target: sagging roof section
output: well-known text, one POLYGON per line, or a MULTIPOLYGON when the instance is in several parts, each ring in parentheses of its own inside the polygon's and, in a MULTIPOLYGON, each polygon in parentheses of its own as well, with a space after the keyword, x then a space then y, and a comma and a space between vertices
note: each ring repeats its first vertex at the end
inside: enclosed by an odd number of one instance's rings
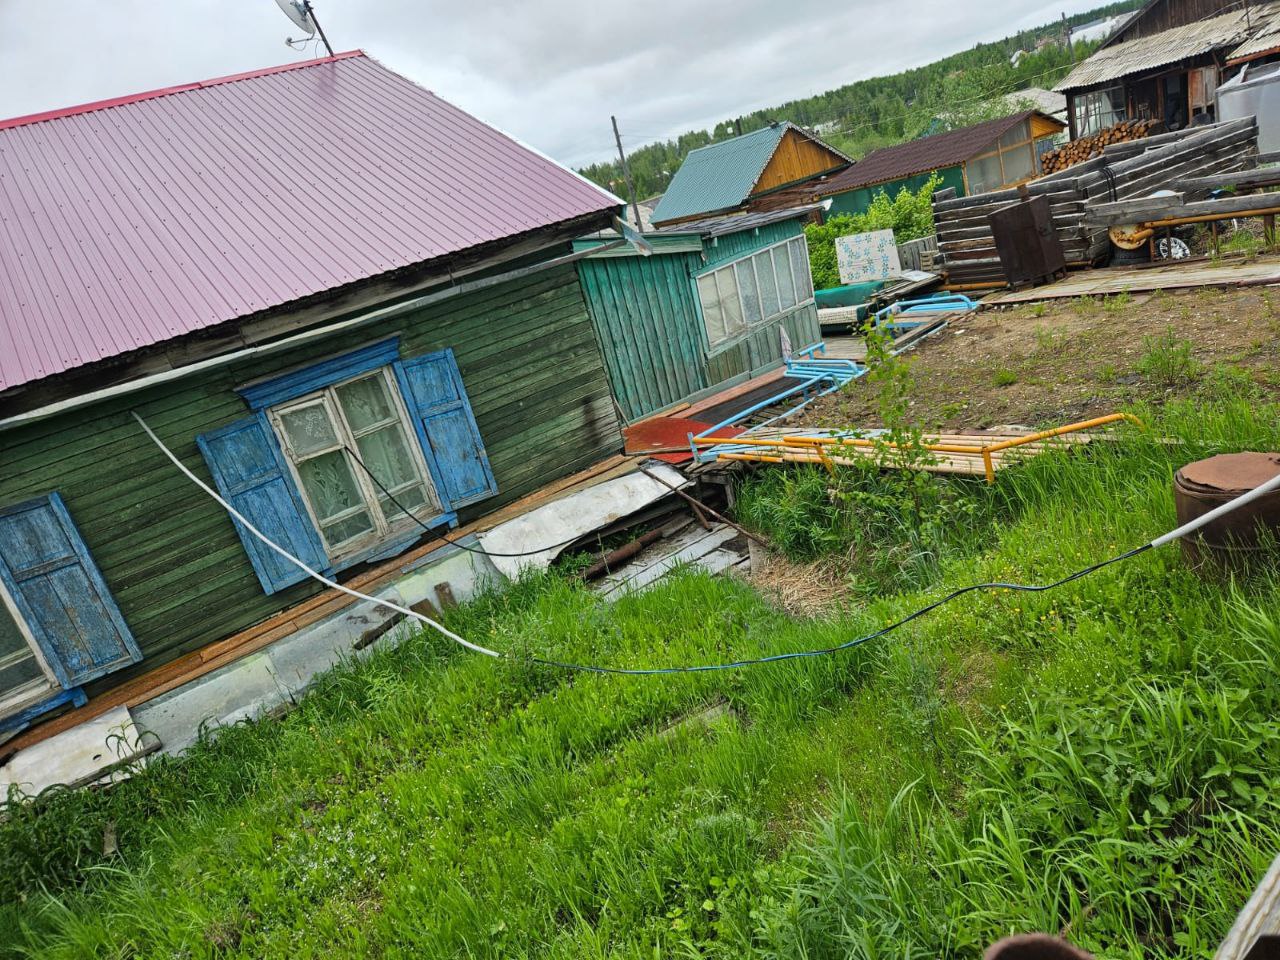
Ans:
POLYGON ((312 61, 0 122, 0 390, 19 385, 405 267, 620 206, 619 199, 356 51, 312 61))
POLYGON ((1231 66, 1280 52, 1280 4, 1273 4, 1269 9, 1255 13, 1252 18, 1255 29, 1252 35, 1227 55, 1227 65, 1231 66))
POLYGON ((1105 45, 1074 69, 1054 89, 1060 92, 1067 92, 1151 70, 1238 44, 1251 34, 1252 28, 1277 8, 1276 4, 1259 5, 1251 10, 1240 9, 1166 30, 1150 36, 1105 45))
POLYGON ((814 203, 764 212, 716 216, 675 224, 657 231, 662 235, 694 235, 711 238, 749 230, 779 222, 804 217, 819 209, 823 204, 814 203))

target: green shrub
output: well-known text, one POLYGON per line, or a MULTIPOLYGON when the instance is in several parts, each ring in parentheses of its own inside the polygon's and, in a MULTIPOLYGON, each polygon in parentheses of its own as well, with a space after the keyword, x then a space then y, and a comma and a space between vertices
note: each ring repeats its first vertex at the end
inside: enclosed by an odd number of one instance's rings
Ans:
POLYGON ((934 231, 931 196, 941 183, 941 178, 935 175, 915 192, 903 187, 892 199, 883 189, 877 193, 867 211, 857 215, 841 214, 829 218, 822 225, 812 224, 805 228, 814 288, 820 290, 840 285, 835 246, 835 238, 884 229, 893 229, 898 243, 930 236, 934 231))

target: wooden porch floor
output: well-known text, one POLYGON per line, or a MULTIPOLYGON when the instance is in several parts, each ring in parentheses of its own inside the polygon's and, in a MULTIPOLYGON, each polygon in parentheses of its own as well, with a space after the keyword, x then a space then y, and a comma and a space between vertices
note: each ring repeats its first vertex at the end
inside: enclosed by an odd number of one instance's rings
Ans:
POLYGON ((1269 256, 1250 262, 1213 263, 1208 261, 1173 263, 1151 267, 1105 268, 1082 271, 1070 274, 1066 279, 1040 287, 994 294, 983 299, 983 306, 1010 305, 1056 299, 1202 287, 1224 287, 1280 284, 1280 257, 1269 256))

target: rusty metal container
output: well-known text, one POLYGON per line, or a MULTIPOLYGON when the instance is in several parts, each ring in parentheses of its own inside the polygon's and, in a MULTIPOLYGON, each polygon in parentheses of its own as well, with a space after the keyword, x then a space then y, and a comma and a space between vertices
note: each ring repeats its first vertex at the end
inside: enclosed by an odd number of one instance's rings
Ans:
MULTIPOLYGON (((1259 558, 1268 545, 1280 539, 1280 489, 1221 517, 1182 541, 1184 555, 1191 564, 1198 567, 1207 565, 1221 570, 1243 568, 1259 558)), ((1280 475, 1280 454, 1247 452, 1220 455, 1186 465, 1176 472, 1174 480, 1175 503, 1179 524, 1186 523, 1280 475)))

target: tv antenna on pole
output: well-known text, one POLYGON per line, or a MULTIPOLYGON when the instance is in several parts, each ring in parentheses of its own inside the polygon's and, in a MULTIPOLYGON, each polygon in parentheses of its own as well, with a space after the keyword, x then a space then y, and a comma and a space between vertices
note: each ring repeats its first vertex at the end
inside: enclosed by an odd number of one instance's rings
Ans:
POLYGON ((276 0, 279 7, 285 14, 297 27, 305 32, 306 36, 296 41, 292 38, 286 38, 286 44, 293 48, 295 44, 304 43, 317 35, 326 48, 328 55, 332 57, 334 53, 321 26, 316 18, 310 0, 276 0))

